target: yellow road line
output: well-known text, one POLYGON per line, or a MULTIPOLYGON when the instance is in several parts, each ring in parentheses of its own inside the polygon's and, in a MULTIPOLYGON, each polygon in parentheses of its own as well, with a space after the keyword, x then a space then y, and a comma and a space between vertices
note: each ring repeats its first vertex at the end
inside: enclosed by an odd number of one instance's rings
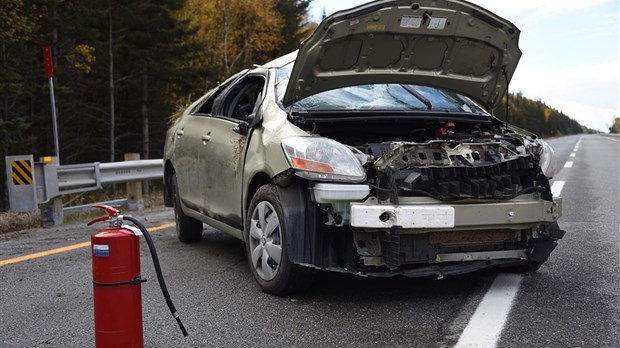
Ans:
POLYGON ((151 232, 160 230, 170 228, 176 226, 176 224, 174 223, 168 223, 163 225, 157 226, 150 228, 147 229, 147 231, 151 232))
MULTIPOLYGON (((63 247, 30 254, 24 255, 22 256, 4 260, 0 260, 0 267, 11 264, 25 261, 38 258, 69 251, 90 246, 90 240, 89 242, 85 242, 71 245, 63 247)), ((170 223, 158 226, 147 229, 150 233, 151 232, 168 228, 175 226, 175 223, 170 223)))

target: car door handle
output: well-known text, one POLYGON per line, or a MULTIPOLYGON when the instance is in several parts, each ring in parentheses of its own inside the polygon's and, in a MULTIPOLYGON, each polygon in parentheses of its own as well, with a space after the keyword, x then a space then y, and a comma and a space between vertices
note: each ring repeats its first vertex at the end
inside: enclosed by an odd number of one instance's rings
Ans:
POLYGON ((202 134, 201 140, 202 138, 203 142, 207 142, 211 140, 211 136, 207 134, 203 135, 202 134))
POLYGON ((184 131, 182 130, 178 130, 176 133, 176 134, 179 139, 182 135, 183 137, 184 131))

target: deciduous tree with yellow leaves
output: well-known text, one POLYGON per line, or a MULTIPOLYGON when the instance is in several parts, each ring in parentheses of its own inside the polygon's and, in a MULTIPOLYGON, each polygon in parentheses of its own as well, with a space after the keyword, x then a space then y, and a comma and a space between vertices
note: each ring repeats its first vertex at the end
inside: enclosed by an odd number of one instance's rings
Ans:
POLYGON ((609 129, 610 133, 619 134, 620 132, 620 117, 615 117, 613 123, 610 127, 609 129))
POLYGON ((281 40, 279 35, 283 22, 274 9, 275 0, 226 0, 198 1, 194 0, 188 2, 185 14, 192 24, 199 28, 194 39, 204 44, 202 51, 196 55, 195 63, 207 68, 207 70, 213 78, 222 79, 236 71, 257 62, 262 62, 270 58, 268 55, 280 44, 281 40))

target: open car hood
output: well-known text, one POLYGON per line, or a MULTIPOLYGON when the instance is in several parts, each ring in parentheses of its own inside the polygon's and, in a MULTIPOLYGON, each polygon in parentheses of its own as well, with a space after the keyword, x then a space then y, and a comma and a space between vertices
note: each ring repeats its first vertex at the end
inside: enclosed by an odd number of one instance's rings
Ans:
POLYGON ((511 23, 480 7, 466 1, 452 0, 383 0, 368 3, 351 9, 338 12, 324 19, 316 30, 300 47, 283 100, 283 105, 288 106, 309 96, 328 90, 356 85, 390 83, 426 85, 449 90, 471 97, 490 109, 500 101, 514 72, 521 54, 518 46, 519 30, 511 23))

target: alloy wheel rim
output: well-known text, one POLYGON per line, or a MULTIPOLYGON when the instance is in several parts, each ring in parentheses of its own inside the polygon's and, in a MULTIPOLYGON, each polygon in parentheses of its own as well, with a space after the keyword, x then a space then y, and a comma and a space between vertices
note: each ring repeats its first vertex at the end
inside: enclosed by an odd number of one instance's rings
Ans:
POLYGON ((250 256, 253 267, 260 278, 266 281, 272 280, 277 274, 280 268, 281 260, 283 251, 280 224, 278 215, 272 204, 266 201, 262 201, 257 205, 252 213, 250 224, 249 238, 250 256))

